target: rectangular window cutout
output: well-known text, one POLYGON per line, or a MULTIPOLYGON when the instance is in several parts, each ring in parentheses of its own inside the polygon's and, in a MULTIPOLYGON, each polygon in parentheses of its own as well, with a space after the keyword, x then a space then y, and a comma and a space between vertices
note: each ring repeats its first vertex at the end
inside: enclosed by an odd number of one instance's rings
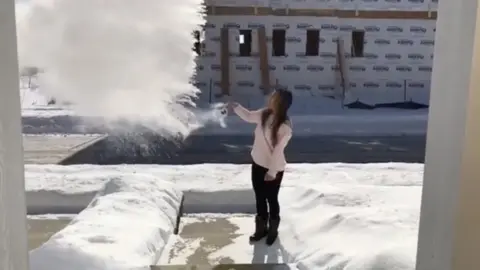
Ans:
POLYGON ((364 40, 365 32, 360 30, 354 30, 352 33, 352 38, 351 53, 352 57, 363 57, 364 53, 364 40))
POLYGON ((252 50, 252 30, 240 30, 239 41, 239 56, 243 57, 247 57, 251 56, 252 50))
POLYGON ((286 30, 284 29, 274 29, 272 33, 272 56, 286 56, 286 30))
POLYGON ((306 50, 305 55, 308 56, 318 56, 319 54, 320 31, 316 29, 308 29, 306 33, 306 50))
POLYGON ((201 35, 200 31, 196 30, 193 32, 194 40, 193 50, 196 52, 197 56, 200 56, 202 54, 201 49, 201 35))

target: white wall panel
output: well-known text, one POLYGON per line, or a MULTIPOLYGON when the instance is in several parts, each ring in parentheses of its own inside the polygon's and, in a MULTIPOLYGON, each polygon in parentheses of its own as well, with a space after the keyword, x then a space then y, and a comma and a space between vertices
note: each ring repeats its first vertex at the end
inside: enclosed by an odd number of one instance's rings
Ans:
MULTIPOLYGON (((214 91, 219 93, 220 67, 220 29, 224 26, 230 27, 231 77, 231 90, 234 95, 260 95, 260 78, 257 33, 256 29, 261 26, 266 28, 271 84, 274 85, 277 80, 282 85, 293 91, 295 95, 305 95, 318 94, 334 87, 339 88, 336 70, 336 39, 341 38, 344 42, 345 51, 347 55, 347 77, 352 96, 372 100, 403 101, 404 89, 407 88, 408 98, 427 100, 430 83, 435 31, 435 20, 345 19, 322 17, 240 16, 210 16, 206 29, 206 54, 199 59, 199 66, 204 68, 198 74, 202 90, 207 87, 211 78, 215 82, 214 91), (286 57, 272 57, 272 30, 278 28, 287 29, 286 57), (351 33, 353 29, 365 30, 364 58, 349 58, 351 43, 351 33), (320 29, 320 56, 305 56, 306 36, 306 29, 320 29), (252 29, 252 57, 238 57, 238 34, 240 29, 252 29)), ((433 5, 431 1, 410 0, 338 0, 334 1, 322 0, 295 1, 282 1, 292 8, 334 8, 351 9, 352 6, 358 6, 362 9, 370 8, 375 9, 426 10, 433 5)), ((217 4, 225 0, 217 0, 217 4)))

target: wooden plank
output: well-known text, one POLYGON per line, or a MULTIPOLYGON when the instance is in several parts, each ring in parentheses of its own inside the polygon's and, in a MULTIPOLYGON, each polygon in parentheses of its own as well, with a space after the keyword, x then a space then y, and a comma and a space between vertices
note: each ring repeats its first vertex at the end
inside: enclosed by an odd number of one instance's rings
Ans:
POLYGON ((221 65, 221 94, 224 95, 230 95, 230 63, 229 40, 229 29, 225 27, 221 29, 221 65))
POLYGON ((215 12, 215 16, 220 14, 225 16, 226 15, 233 15, 231 16, 239 15, 243 16, 247 15, 251 16, 255 15, 255 7, 245 6, 232 7, 228 6, 215 6, 214 10, 213 8, 207 8, 207 15, 209 11, 214 12, 215 12))
POLYGON ((269 94, 270 90, 270 76, 268 56, 267 40, 266 36, 266 32, 264 27, 262 27, 258 29, 258 40, 259 56, 259 60, 261 79, 262 86, 263 90, 263 94, 265 95, 269 94))
POLYGON ((343 18, 351 18, 374 19, 417 19, 421 20, 423 19, 428 20, 432 19, 432 20, 436 19, 436 12, 420 11, 397 11, 391 10, 387 11, 375 10, 357 10, 359 11, 351 10, 337 10, 335 13, 336 17, 343 18))
POLYGON ((345 52, 344 43, 343 39, 339 38, 337 41, 337 63, 339 67, 340 84, 342 91, 341 95, 342 101, 342 105, 343 107, 344 103, 346 92, 347 79, 346 76, 346 65, 345 52))
POLYGON ((180 204, 179 211, 177 215, 176 222, 173 233, 174 235, 178 235, 180 226, 181 218, 183 215, 184 209, 184 205, 185 197, 186 196, 182 195, 181 203, 180 204))
POLYGON ((209 6, 207 9, 207 15, 220 16, 295 16, 318 17, 360 18, 361 19, 406 19, 429 20, 437 20, 437 11, 423 11, 401 10, 350 10, 328 9, 273 9, 266 7, 248 7, 236 6, 237 7, 229 6, 214 6, 216 7, 209 6))
POLYGON ((287 16, 299 16, 318 17, 336 17, 336 10, 334 9, 290 9, 287 16))

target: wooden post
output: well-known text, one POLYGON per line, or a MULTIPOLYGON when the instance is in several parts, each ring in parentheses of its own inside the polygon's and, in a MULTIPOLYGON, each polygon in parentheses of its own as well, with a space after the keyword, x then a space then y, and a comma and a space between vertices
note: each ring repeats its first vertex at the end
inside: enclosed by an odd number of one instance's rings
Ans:
POLYGON ((230 95, 230 62, 229 39, 229 29, 225 27, 221 29, 221 63, 221 91, 222 95, 230 95))
POLYGON ((15 12, 15 0, 1 0, 0 5, 0 35, 1 39, 0 46, 0 270, 25 270, 29 268, 28 263, 25 192, 21 126, 21 117, 19 83, 19 72, 17 56, 17 46, 15 12))
POLYGON ((480 270, 479 252, 480 248, 480 165, 480 89, 480 13, 478 0, 456 0, 454 1, 442 1, 439 7, 439 12, 435 42, 427 137, 422 199, 416 266, 416 270, 480 270))
POLYGON ((266 31, 264 27, 262 27, 258 29, 258 41, 259 57, 259 61, 261 78, 261 82, 264 96, 269 94, 271 89, 270 82, 270 76, 268 56, 267 40, 266 35, 266 31))
POLYGON ((343 39, 339 37, 337 40, 337 61, 340 83, 341 91, 342 91, 340 96, 342 100, 342 106, 343 108, 343 103, 345 99, 346 95, 346 87, 347 82, 346 73, 346 63, 344 45, 343 39))

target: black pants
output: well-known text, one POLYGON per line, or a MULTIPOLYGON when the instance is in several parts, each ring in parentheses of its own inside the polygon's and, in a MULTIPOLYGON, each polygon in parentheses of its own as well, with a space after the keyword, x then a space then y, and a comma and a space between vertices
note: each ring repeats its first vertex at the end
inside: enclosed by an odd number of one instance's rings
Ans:
POLYGON ((277 173, 275 180, 271 181, 265 181, 265 176, 268 170, 268 169, 263 167, 259 165, 254 162, 252 162, 251 174, 252 182, 256 200, 256 205, 257 215, 265 219, 269 217, 273 219, 279 218, 280 208, 278 198, 279 191, 283 177, 284 171, 277 173), (267 202, 268 206, 269 209, 267 209, 267 202))

